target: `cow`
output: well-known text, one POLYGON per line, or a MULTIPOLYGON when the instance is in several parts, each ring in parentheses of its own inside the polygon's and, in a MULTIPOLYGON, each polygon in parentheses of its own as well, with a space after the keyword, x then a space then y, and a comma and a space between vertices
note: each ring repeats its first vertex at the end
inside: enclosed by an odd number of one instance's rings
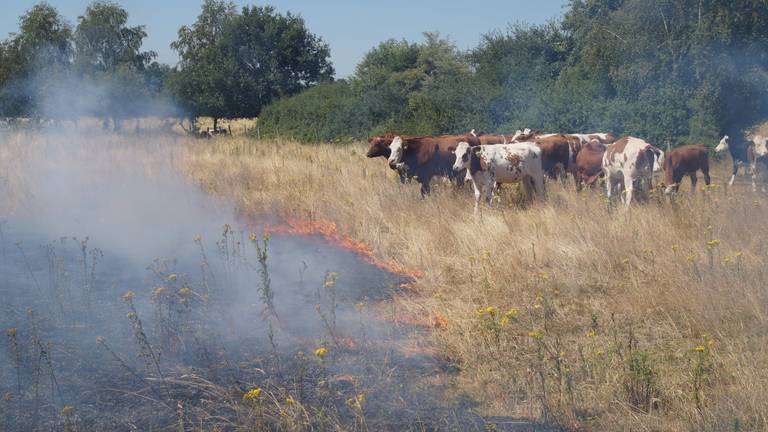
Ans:
MULTIPOLYGON (((739 167, 747 167, 750 172, 752 171, 751 166, 754 162, 754 155, 752 146, 741 140, 738 140, 734 143, 730 142, 730 137, 726 134, 714 149, 715 153, 720 153, 726 150, 728 150, 732 158, 732 175, 728 183, 729 186, 732 186, 738 173, 739 167)), ((753 179, 753 189, 756 187, 753 179)))
POLYGON ((576 137, 580 139, 581 143, 585 145, 589 143, 593 140, 597 140, 600 144, 610 144, 614 142, 615 138, 612 133, 608 132, 609 133, 599 133, 577 134, 566 134, 569 136, 576 137))
POLYGON ((749 146, 751 152, 748 151, 748 159, 750 159, 750 169, 752 176, 752 181, 753 191, 757 191, 757 183, 760 182, 762 191, 765 192, 765 186, 766 176, 768 172, 768 138, 760 135, 754 135, 749 138, 752 144, 749 146))
POLYGON ((422 197, 428 195, 430 191, 430 182, 433 176, 441 176, 456 180, 458 186, 462 186, 467 173, 455 173, 452 168, 455 158, 454 152, 459 142, 467 142, 474 146, 480 145, 478 138, 472 135, 449 135, 418 137, 394 137, 389 147, 390 153, 388 160, 390 168, 400 171, 405 170, 409 176, 416 177, 421 186, 422 197))
POLYGON ((475 201, 474 210, 477 214, 481 197, 484 192, 486 201, 490 207, 493 194, 500 183, 521 182, 527 197, 531 198, 534 191, 540 199, 544 199, 544 192, 542 160, 542 150, 533 142, 509 144, 483 145, 471 147, 468 142, 461 142, 456 148, 453 170, 458 172, 467 169, 474 187, 475 201))
MULTIPOLYGON (((370 145, 365 157, 371 158, 380 157, 389 158, 391 151, 389 146, 396 135, 390 133, 388 134, 370 137, 368 141, 370 145)), ((399 179, 401 183, 405 183, 410 178, 411 178, 405 170, 398 170, 399 179)), ((404 138, 410 138, 409 136, 404 138)))
POLYGON ((610 199, 613 191, 619 189, 619 185, 623 184, 626 194, 624 201, 629 208, 636 183, 639 190, 651 191, 653 172, 660 171, 664 156, 664 152, 641 139, 633 137, 623 137, 608 146, 603 156, 602 166, 606 179, 608 200, 610 199))
POLYGON ((575 137, 562 134, 549 134, 537 137, 534 141, 541 149, 542 153, 542 164, 544 171, 550 178, 556 179, 559 175, 564 182, 567 171, 572 172, 576 154, 580 151, 582 145, 580 139, 575 137))
POLYGON ((577 192, 585 186, 592 187, 603 172, 602 160, 607 146, 596 139, 594 139, 582 147, 575 158, 574 174, 577 192))
POLYGON ((709 166, 708 151, 705 145, 697 144, 692 144, 679 147, 667 153, 664 160, 663 165, 667 186, 665 189, 665 194, 669 194, 678 191, 682 180, 685 175, 690 177, 693 192, 695 191, 697 180, 696 172, 701 169, 706 186, 710 184, 709 166))

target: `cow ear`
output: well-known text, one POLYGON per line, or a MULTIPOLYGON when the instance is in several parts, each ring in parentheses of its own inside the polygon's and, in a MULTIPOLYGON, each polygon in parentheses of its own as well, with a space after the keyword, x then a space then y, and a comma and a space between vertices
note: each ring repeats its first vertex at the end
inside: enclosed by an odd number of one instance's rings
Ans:
POLYGON ((471 147, 471 151, 476 155, 480 152, 481 148, 480 146, 474 146, 476 147, 471 147))

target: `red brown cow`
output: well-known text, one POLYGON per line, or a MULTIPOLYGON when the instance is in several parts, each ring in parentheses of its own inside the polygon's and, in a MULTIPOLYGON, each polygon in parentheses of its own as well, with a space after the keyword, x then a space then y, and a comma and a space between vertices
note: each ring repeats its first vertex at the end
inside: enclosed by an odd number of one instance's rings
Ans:
POLYGON ((542 164, 544 171, 549 177, 554 179, 560 176, 563 181, 567 172, 572 172, 575 156, 580 150, 582 145, 580 139, 576 137, 560 134, 555 134, 536 138, 534 142, 542 149, 542 164))
POLYGON ((679 147, 667 153, 663 165, 667 186, 665 190, 667 194, 678 191, 681 182, 684 176, 689 176, 691 181, 692 188, 692 192, 696 190, 697 178, 696 171, 702 170, 706 186, 710 184, 708 153, 707 149, 704 145, 698 144, 680 146, 679 147))
POLYGON ((407 171, 409 176, 415 176, 421 185, 421 192, 423 196, 430 192, 430 182, 433 176, 441 176, 456 180, 458 186, 462 186, 467 172, 455 172, 452 168, 455 158, 455 151, 459 142, 467 142, 472 146, 480 145, 479 139, 471 134, 465 135, 449 135, 418 137, 395 137, 390 145, 391 154, 388 159, 389 164, 392 169, 407 171))
POLYGON ((581 190, 585 184, 589 187, 592 187, 603 172, 602 162, 603 156, 606 150, 606 145, 601 143, 597 140, 592 140, 591 142, 583 146, 576 156, 575 161, 574 173, 577 191, 581 190))

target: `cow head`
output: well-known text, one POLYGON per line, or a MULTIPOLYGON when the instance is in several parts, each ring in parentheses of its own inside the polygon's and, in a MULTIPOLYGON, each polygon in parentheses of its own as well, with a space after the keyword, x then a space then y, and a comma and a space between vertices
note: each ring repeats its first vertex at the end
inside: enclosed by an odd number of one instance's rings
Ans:
POLYGON ((661 171, 663 166, 665 155, 663 151, 657 148, 654 152, 655 154, 653 166, 653 172, 657 172, 661 171))
MULTIPOLYGON (((472 154, 472 147, 466 142, 460 142, 454 152, 456 159, 453 166, 453 171, 460 171, 466 168, 469 168, 470 166, 472 154)), ((479 149, 479 146, 474 148, 479 149)))
POLYGON ((717 154, 718 153, 728 150, 729 146, 729 136, 725 135, 720 141, 718 145, 717 145, 714 150, 717 154))
POLYGON ((768 155, 768 138, 758 135, 756 135, 751 138, 751 140, 754 144, 754 152, 756 157, 763 157, 768 155))
POLYGON ((367 158, 382 157, 389 157, 391 153, 389 147, 394 137, 384 136, 376 136, 369 139, 370 146, 366 154, 367 158))
POLYGON ((404 153, 407 148, 407 143, 404 142, 400 136, 395 136, 389 146, 390 154, 388 158, 388 163, 390 168, 398 170, 404 168, 404 163, 402 162, 404 153))

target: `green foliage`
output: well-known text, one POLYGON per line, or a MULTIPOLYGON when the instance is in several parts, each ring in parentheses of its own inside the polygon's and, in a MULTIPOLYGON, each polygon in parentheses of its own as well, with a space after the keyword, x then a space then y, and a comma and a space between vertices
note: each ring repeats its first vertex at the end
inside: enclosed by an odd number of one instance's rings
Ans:
POLYGON ((356 134, 365 134, 366 130, 356 130, 350 129, 355 126, 354 101, 350 85, 344 80, 320 84, 305 91, 296 96, 281 99, 267 106, 259 119, 260 126, 258 133, 263 137, 289 136, 304 142, 325 142, 349 139, 356 134))
MULTIPOLYGON (((768 3, 757 0, 734 3, 724 0, 573 0, 562 21, 536 26, 513 25, 505 32, 496 31, 483 35, 479 47, 462 54, 453 44, 430 33, 422 43, 390 40, 369 51, 350 80, 351 92, 345 106, 352 106, 356 116, 349 117, 347 111, 339 111, 347 120, 347 128, 338 131, 338 137, 351 135, 358 138, 387 131, 416 134, 466 132, 471 129, 504 132, 526 127, 551 132, 609 131, 640 136, 662 147, 694 142, 714 144, 723 133, 738 137, 745 129, 768 117, 768 25, 768 3)), ((333 118, 302 113, 301 118, 333 122, 333 118)), ((292 110, 314 109, 295 101, 292 110)), ((278 105, 266 111, 273 117, 279 116, 278 105)), ((292 134, 297 128, 282 127, 282 133, 292 134)), ((262 126, 268 129, 270 118, 263 118, 262 126)))

